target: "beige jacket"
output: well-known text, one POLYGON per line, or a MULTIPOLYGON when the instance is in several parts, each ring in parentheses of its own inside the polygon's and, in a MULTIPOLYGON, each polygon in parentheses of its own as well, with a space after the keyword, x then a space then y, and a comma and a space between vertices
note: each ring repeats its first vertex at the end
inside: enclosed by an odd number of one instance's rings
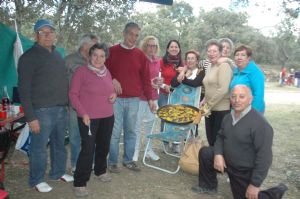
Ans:
POLYGON ((231 66, 227 63, 223 63, 219 65, 216 64, 211 66, 209 73, 205 75, 205 79, 204 77, 203 82, 205 89, 205 101, 208 105, 212 111, 221 111, 228 110, 230 109, 229 90, 229 85, 231 81, 233 73, 231 66))

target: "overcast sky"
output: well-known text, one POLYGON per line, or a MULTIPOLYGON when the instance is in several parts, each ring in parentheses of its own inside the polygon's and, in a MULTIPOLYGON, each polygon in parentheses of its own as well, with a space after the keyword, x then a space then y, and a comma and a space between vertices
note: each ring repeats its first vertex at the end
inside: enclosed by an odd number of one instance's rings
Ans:
MULTIPOLYGON (((248 13, 250 17, 249 20, 249 25, 259 29, 265 34, 268 35, 270 31, 274 31, 274 26, 276 26, 284 16, 282 11, 281 4, 282 0, 250 0, 250 5, 246 8, 240 8, 235 11, 244 11, 248 13)), ((204 10, 209 11, 216 7, 222 7, 229 10, 230 0, 212 0, 214 1, 206 0, 181 0, 189 3, 193 7, 195 15, 199 13, 199 9, 201 6, 204 10)), ((139 2, 135 4, 138 11, 148 11, 152 9, 154 10, 157 4, 143 2, 139 2)), ((300 17, 297 21, 298 27, 300 26, 300 17)), ((178 1, 180 0, 173 0, 178 1)))

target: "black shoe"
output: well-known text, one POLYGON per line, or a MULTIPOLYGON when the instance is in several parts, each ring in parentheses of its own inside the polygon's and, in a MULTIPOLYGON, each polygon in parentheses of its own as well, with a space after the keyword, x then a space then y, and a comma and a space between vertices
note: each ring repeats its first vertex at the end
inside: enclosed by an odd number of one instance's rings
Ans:
POLYGON ((288 189, 288 188, 285 184, 281 183, 277 186, 277 187, 280 192, 280 194, 279 198, 283 198, 282 197, 284 194, 288 189))
POLYGON ((217 192, 217 188, 210 189, 198 186, 199 185, 196 185, 191 188, 193 192, 200 194, 216 194, 217 192))
POLYGON ((142 170, 139 168, 138 167, 134 162, 131 162, 126 164, 124 163, 123 162, 123 166, 133 171, 139 172, 142 170))

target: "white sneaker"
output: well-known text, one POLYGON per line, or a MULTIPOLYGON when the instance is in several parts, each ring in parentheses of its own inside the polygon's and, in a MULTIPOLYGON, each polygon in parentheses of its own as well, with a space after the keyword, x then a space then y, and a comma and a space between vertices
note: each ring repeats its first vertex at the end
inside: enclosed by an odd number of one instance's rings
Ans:
POLYGON ((64 175, 60 177, 60 181, 61 180, 65 182, 73 182, 74 181, 74 177, 70 175, 66 174, 64 174, 64 175))
POLYGON ((155 154, 151 149, 150 151, 148 151, 146 156, 149 158, 150 158, 155 161, 157 161, 161 158, 159 156, 155 154))
POLYGON ((133 156, 132 161, 137 162, 138 160, 139 152, 137 151, 135 151, 133 156))
POLYGON ((38 184, 35 186, 35 188, 38 192, 45 193, 50 192, 52 189, 51 185, 50 187, 49 184, 45 182, 42 182, 38 184))

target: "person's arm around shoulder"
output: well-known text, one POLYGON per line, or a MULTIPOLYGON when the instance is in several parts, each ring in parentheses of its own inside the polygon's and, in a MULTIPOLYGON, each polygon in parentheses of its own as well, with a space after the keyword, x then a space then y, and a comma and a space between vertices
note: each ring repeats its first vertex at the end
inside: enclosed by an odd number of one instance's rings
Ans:
POLYGON ((203 80, 205 75, 204 70, 205 69, 197 69, 200 70, 196 76, 195 79, 192 80, 190 79, 185 78, 182 82, 183 83, 189 86, 194 87, 198 87, 203 85, 203 80))

